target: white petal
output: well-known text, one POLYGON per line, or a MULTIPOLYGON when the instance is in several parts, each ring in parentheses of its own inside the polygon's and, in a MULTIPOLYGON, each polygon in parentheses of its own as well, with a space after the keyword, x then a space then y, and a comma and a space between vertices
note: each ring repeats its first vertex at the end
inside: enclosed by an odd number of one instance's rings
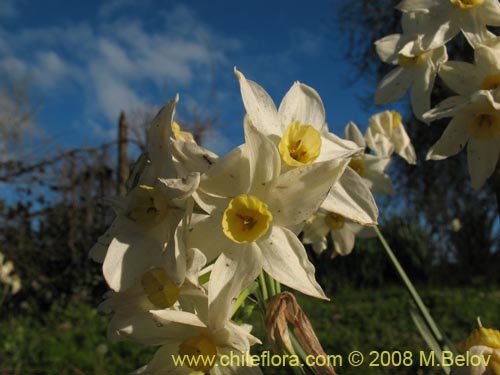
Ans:
POLYGON ((250 334, 252 326, 247 324, 238 325, 230 321, 225 325, 224 329, 218 331, 216 337, 215 337, 217 345, 222 348, 231 348, 238 351, 243 352, 249 350, 251 345, 263 343, 259 339, 254 336, 250 334))
POLYGON ((208 262, 210 262, 218 256, 223 251, 231 247, 234 243, 224 235, 222 228, 222 213, 218 211, 192 223, 192 226, 188 232, 187 237, 187 248, 198 248, 206 257, 208 262))
POLYGON ((343 159, 348 158, 361 151, 362 151, 362 148, 352 141, 343 139, 339 137, 334 134, 327 131, 323 131, 322 135, 322 139, 321 152, 319 156, 315 161, 316 162, 329 161, 339 159, 343 159))
POLYGON ((457 111, 463 106, 469 102, 469 98, 462 96, 454 96, 446 99, 440 102, 436 107, 425 113, 422 116, 425 121, 433 121, 441 118, 450 117, 454 116, 457 111))
POLYGON ((213 329, 219 329, 225 326, 229 320, 233 312, 234 304, 238 296, 243 289, 249 286, 252 281, 255 280, 262 270, 262 257, 261 252, 256 243, 250 243, 242 245, 233 244, 233 247, 224 251, 216 261, 210 277, 208 294, 209 296, 209 326, 213 329))
POLYGON ((479 46, 475 50, 475 59, 476 69, 479 75, 477 83, 474 87, 477 89, 479 88, 483 78, 488 75, 497 74, 500 69, 500 50, 497 44, 499 38, 494 38, 496 39, 487 44, 485 43, 479 46))
POLYGON ((460 18, 460 26, 463 33, 465 37, 473 48, 477 47, 483 42, 487 40, 495 37, 495 34, 489 32, 483 20, 478 18, 478 14, 481 10, 477 8, 476 9, 468 12, 470 13, 466 16, 460 18))
POLYGON ((432 146, 427 155, 426 160, 441 160, 459 153, 465 146, 469 138, 469 134, 467 128, 469 124, 473 119, 471 115, 464 113, 464 114, 455 116, 450 122, 439 140, 432 146))
POLYGON ((496 139, 485 141, 478 141, 471 138, 467 147, 468 154, 467 156, 469 172, 471 176, 472 183, 471 184, 474 189, 480 189, 486 181, 493 173, 499 158, 500 150, 500 140, 498 136, 496 139))
POLYGON ((365 225, 376 225, 378 216, 378 210, 372 194, 362 179, 355 171, 348 167, 340 179, 338 183, 333 186, 325 201, 321 207, 327 211, 334 212, 347 218, 352 221, 365 225))
POLYGON ((122 215, 118 215, 113 221, 111 225, 102 236, 99 237, 97 241, 94 245, 89 252, 89 258, 99 263, 103 263, 107 253, 111 241, 124 229, 122 228, 129 220, 122 215))
POLYGON ((303 244, 311 244, 322 241, 323 238, 327 235, 330 230, 326 224, 324 219, 324 215, 314 217, 316 218, 312 222, 307 224, 304 228, 302 240, 303 244))
POLYGON ((461 95, 467 95, 480 88, 479 85, 482 79, 481 77, 482 73, 472 64, 460 61, 450 61, 440 66, 439 76, 450 89, 461 95))
POLYGON ((431 98, 431 94, 435 79, 436 73, 431 65, 426 65, 426 69, 422 71, 423 74, 419 75, 413 82, 410 93, 413 112, 418 119, 423 120, 423 114, 430 109, 431 98))
MULTIPOLYGON (((192 327, 195 329, 201 328, 205 328, 206 324, 200 320, 200 318, 194 314, 188 312, 166 309, 161 310, 154 310, 150 312, 154 317, 156 321, 164 325, 167 325, 173 329, 173 328, 178 326, 186 328, 192 327)), ((175 336, 167 336, 172 338, 175 336)), ((172 333, 173 335, 177 333, 172 333)))
POLYGON ((271 98, 264 89, 255 82, 247 80, 244 75, 235 68, 235 73, 238 79, 244 105, 251 122, 256 127, 263 133, 267 135, 272 134, 282 135, 282 130, 275 104, 271 98))
POLYGON ((410 139, 403 125, 402 124, 393 129, 392 138, 395 149, 395 152, 408 162, 410 164, 416 164, 416 154, 410 139))
POLYGON ((323 299, 328 299, 325 295, 321 287, 317 282, 315 278, 315 270, 313 265, 308 259, 304 247, 297 237, 292 232, 285 228, 273 226, 270 235, 257 242, 262 251, 263 268, 266 272, 281 283, 310 296, 323 299))
POLYGON ((500 3, 496 0, 485 0, 481 7, 481 11, 485 25, 500 26, 500 3))
POLYGON ((304 84, 297 82, 295 82, 284 97, 279 107, 278 113, 280 121, 285 128, 293 122, 299 120, 302 124, 314 126, 318 131, 320 131, 325 121, 325 112, 323 104, 319 95, 314 89, 304 84))
POLYGON ((175 178, 167 179, 159 178, 157 184, 156 184, 165 195, 167 199, 172 201, 179 206, 183 206, 185 200, 189 198, 194 192, 198 188, 200 181, 200 176, 199 172, 192 172, 187 175, 181 179, 175 178))
POLYGON ((269 188, 270 182, 279 176, 281 169, 281 160, 279 152, 277 148, 268 137, 260 132, 250 123, 247 120, 244 127, 246 144, 244 146, 244 152, 249 161, 250 176, 251 180, 248 190, 258 196, 260 191, 266 192, 269 188))
MULTIPOLYGON (((157 313, 175 310, 154 310, 141 314, 136 314, 130 317, 119 315, 115 315, 116 318, 113 327, 118 330, 119 337, 129 339, 145 345, 160 345, 165 342, 172 339, 178 339, 182 340, 201 332, 206 329, 205 325, 198 325, 166 321, 166 320, 156 316, 157 313)), ((196 317, 193 313, 181 312, 184 314, 188 314, 196 317)))
POLYGON ((122 291, 127 289, 138 282, 145 271, 152 266, 160 264, 162 252, 168 239, 169 230, 165 220, 146 231, 142 230, 135 224, 131 223, 125 227, 112 241, 110 245, 103 264, 103 273, 106 281, 111 289, 118 291, 122 291))
POLYGON ((387 174, 383 173, 376 173, 372 172, 364 176, 365 179, 369 179, 371 183, 370 190, 375 195, 395 195, 396 192, 390 178, 387 174))
POLYGON ((366 146, 366 143, 364 139, 363 135, 360 130, 354 122, 349 122, 346 127, 344 131, 344 138, 351 141, 355 142, 358 146, 363 148, 363 150, 366 146))
POLYGON ((151 175, 157 177, 169 178, 176 177, 176 173, 172 158, 170 142, 170 137, 172 130, 172 124, 176 105, 178 101, 178 95, 176 98, 169 102, 163 107, 160 110, 153 120, 148 132, 147 149, 149 157, 151 161, 151 175))
POLYGON ((367 155, 365 158, 365 163, 366 169, 362 177, 366 180, 370 181, 369 187, 372 193, 376 195, 394 195, 395 191, 391 181, 388 175, 383 172, 387 167, 391 159, 387 157, 383 158, 367 155))
POLYGON ((200 190, 209 194, 222 197, 232 197, 247 192, 250 185, 250 162, 244 151, 244 147, 241 146, 234 149, 210 167, 202 177, 200 184, 200 190))
POLYGON ((398 53, 405 43, 405 42, 402 38, 402 34, 392 34, 376 41, 375 44, 377 53, 379 57, 383 62, 393 64, 398 64, 398 53))
POLYGON ((295 168, 279 176, 272 188, 267 202, 273 215, 273 224, 287 227, 296 225, 307 220, 319 207, 332 187, 342 174, 347 165, 348 160, 335 160, 331 161, 311 164, 306 166, 295 168))
POLYGON ((344 226, 344 228, 337 230, 332 230, 332 237, 334 244, 335 252, 343 256, 347 255, 351 253, 354 247, 355 240, 355 236, 348 226, 344 226))
POLYGON ((403 97, 410 86, 413 80, 412 76, 406 68, 398 67, 389 72, 381 81, 378 86, 375 95, 375 105, 384 105, 398 100, 403 97))
POLYGON ((171 140, 172 152, 178 173, 183 176, 191 172, 198 172, 203 173, 213 164, 218 160, 218 156, 212 152, 192 142, 187 142, 180 140, 171 140))
POLYGON ((198 277, 203 267, 207 264, 207 259, 205 255, 198 249, 194 248, 188 248, 186 252, 186 278, 192 283, 197 286, 198 282, 198 277))

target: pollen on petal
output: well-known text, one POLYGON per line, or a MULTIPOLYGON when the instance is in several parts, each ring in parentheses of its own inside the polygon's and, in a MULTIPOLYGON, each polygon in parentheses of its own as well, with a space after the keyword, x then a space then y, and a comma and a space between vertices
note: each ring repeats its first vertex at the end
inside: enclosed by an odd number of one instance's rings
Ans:
POLYGON ((298 121, 294 121, 288 126, 279 143, 279 151, 282 158, 286 164, 294 167, 311 164, 319 156, 321 149, 321 134, 311 125, 303 125, 298 121))
POLYGON ((264 235, 268 231, 272 218, 272 214, 268 209, 266 204, 254 196, 242 194, 236 197, 231 200, 223 215, 222 223, 223 231, 228 238, 237 243, 247 243, 254 242, 264 235))

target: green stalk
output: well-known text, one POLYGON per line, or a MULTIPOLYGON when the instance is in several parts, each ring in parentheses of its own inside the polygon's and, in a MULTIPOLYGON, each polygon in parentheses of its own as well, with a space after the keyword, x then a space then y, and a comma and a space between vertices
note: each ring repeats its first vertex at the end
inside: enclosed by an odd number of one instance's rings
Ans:
POLYGON ((275 284, 275 288, 278 295, 279 294, 281 293, 281 285, 279 281, 275 280, 274 279, 275 284))
POLYGON ((264 303, 264 305, 267 301, 269 297, 269 293, 268 292, 265 278, 264 273, 264 271, 262 271, 259 276, 259 282, 260 288, 262 295, 264 303))
POLYGON ((277 295, 275 284, 275 281, 269 274, 265 273, 265 276, 268 288, 269 293, 269 297, 273 297, 273 296, 277 295))
POLYGON ((377 226, 374 227, 379 239, 383 246, 392 263, 402 280, 416 305, 418 310, 422 316, 436 340, 443 349, 450 350, 456 355, 456 350, 452 347, 448 347, 445 343, 445 339, 421 298, 411 281, 388 244, 377 226))

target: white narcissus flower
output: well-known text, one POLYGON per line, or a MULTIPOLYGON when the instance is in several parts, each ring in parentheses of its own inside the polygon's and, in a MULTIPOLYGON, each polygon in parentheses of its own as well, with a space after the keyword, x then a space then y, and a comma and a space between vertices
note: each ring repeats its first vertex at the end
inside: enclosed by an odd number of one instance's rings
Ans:
MULTIPOLYGON (((247 118, 260 132, 269 137, 278 148, 281 157, 284 170, 329 160, 337 160, 346 159, 361 149, 354 143, 344 140, 329 132, 325 122, 325 110, 319 94, 312 88, 304 84, 296 82, 283 98, 278 110, 273 101, 264 89, 256 83, 246 79, 244 75, 235 69, 240 86, 242 97, 247 113, 247 118)), ((337 183, 333 187, 325 202, 330 208, 334 207, 339 213, 363 224, 375 225, 378 217, 378 210, 372 195, 362 182, 358 175, 348 168, 337 183)))
MULTIPOLYGON (((364 151, 350 158, 349 166, 357 173, 358 173, 373 194, 380 195, 392 195, 396 193, 389 177, 385 172, 388 167, 391 160, 390 156, 380 156, 368 154, 364 152, 364 151)), ((353 122, 349 122, 346 126, 343 137, 354 142, 364 150, 366 147, 366 143, 360 130, 353 122)))
POLYGON ((354 247, 356 237, 367 238, 377 236, 372 227, 364 227, 356 223, 352 222, 341 216, 333 212, 329 212, 320 210, 310 218, 304 228, 302 240, 304 244, 311 244, 315 252, 319 254, 327 249, 327 235, 330 234, 334 245, 334 250, 331 255, 332 258, 338 255, 344 256, 350 254, 354 247))
POLYGON ((467 144, 467 151, 468 167, 471 178, 471 184, 474 189, 481 188, 494 171, 499 158, 500 150, 500 103, 495 99, 494 94, 498 96, 499 91, 480 90, 475 93, 465 102, 462 97, 453 97, 446 99, 435 108, 424 115, 429 121, 447 117, 453 117, 441 137, 431 148, 427 155, 427 159, 436 160, 441 160, 459 153, 467 144))
POLYGON ((423 34, 422 44, 425 49, 430 49, 438 47, 450 40, 461 30, 471 46, 475 47, 486 40, 495 36, 489 31, 486 26, 500 26, 500 5, 498 0, 403 0, 396 8, 403 12, 417 12, 423 14, 415 20, 418 22, 417 28, 420 34, 423 34))
POLYGON ((179 307, 184 311, 193 312, 206 320, 208 316, 208 300, 205 290, 198 285, 198 276, 201 269, 206 264, 206 258, 198 249, 187 249, 186 254, 186 270, 182 283, 175 283, 179 275, 173 275, 170 268, 159 265, 151 268, 143 273, 139 283, 122 292, 115 292, 111 291, 106 294, 106 300, 99 305, 99 310, 105 313, 114 313, 108 325, 108 340, 115 342, 125 339, 134 339, 134 335, 130 336, 129 331, 133 334, 135 330, 134 326, 142 327, 155 324, 149 310, 158 310, 179 307))
POLYGON ((391 156, 394 151, 410 164, 416 164, 416 154, 402 122, 402 117, 397 111, 385 111, 369 117, 369 125, 366 132, 365 137, 368 147, 380 156, 391 156))
MULTIPOLYGON (((111 200, 117 216, 111 226, 90 251, 90 257, 103 264, 103 274, 110 288, 117 292, 126 290, 139 282, 142 275, 151 267, 165 262, 166 258, 175 256, 175 250, 165 252, 167 245, 174 247, 175 242, 168 239, 173 239, 178 225, 185 213, 185 202, 196 189, 199 182, 199 173, 193 173, 182 179, 176 179, 177 175, 172 157, 170 139, 175 108, 178 99, 177 97, 162 108, 151 124, 148 134, 147 153, 149 161, 137 176, 137 185, 123 198, 116 198, 111 200)), ((179 266, 184 267, 180 258, 169 261, 171 267, 179 266)))
POLYGON ((280 155, 275 145, 247 121, 245 127, 245 144, 235 149, 221 159, 206 172, 194 197, 197 203, 210 215, 196 223, 188 234, 188 247, 198 248, 205 253, 209 262, 218 256, 212 271, 209 284, 209 311, 213 320, 214 316, 229 318, 237 295, 254 280, 263 270, 281 283, 306 294, 325 299, 325 294, 315 279, 314 266, 309 262, 305 249, 291 228, 301 227, 318 208, 347 165, 347 160, 325 161, 291 169, 282 174, 280 155))
POLYGON ((458 61, 450 61, 442 65, 439 74, 440 77, 449 88, 464 98, 464 100, 478 90, 492 90, 497 88, 500 84, 500 38, 494 38, 480 45, 475 49, 474 54, 475 59, 474 64, 458 61))
POLYGON ((251 366, 252 361, 248 354, 251 346, 261 342, 251 335, 247 327, 239 326, 231 322, 224 322, 223 326, 217 325, 216 329, 210 323, 206 324, 200 317, 188 312, 169 310, 158 310, 151 312, 156 322, 155 326, 147 326, 139 334, 143 336, 141 342, 148 345, 161 345, 160 349, 156 352, 152 360, 145 366, 133 374, 152 375, 162 375, 167 374, 190 375, 206 374, 217 375, 242 374, 263 374, 258 366, 251 366), (239 362, 233 359, 238 356, 239 362), (245 365, 241 364, 245 361, 245 365))
POLYGON ((430 50, 424 49, 422 45, 422 35, 415 34, 411 31, 404 30, 404 34, 393 34, 385 37, 375 42, 377 53, 383 62, 399 66, 382 78, 375 94, 375 105, 385 105, 401 99, 409 88, 413 113, 421 120, 424 112, 430 110, 430 98, 436 75, 441 64, 448 60, 445 45, 430 50))

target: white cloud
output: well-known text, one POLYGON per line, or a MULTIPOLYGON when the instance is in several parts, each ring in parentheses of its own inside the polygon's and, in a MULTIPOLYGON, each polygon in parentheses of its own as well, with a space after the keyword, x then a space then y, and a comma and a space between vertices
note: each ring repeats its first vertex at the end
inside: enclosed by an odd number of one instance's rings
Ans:
POLYGON ((32 77, 34 86, 44 93, 50 88, 52 93, 63 93, 71 87, 82 95, 82 102, 86 107, 82 110, 90 117, 96 119, 94 123, 102 123, 103 118, 113 125, 121 110, 132 110, 150 103, 161 104, 161 98, 172 96, 178 91, 197 89, 202 92, 201 85, 206 83, 214 64, 226 64, 226 51, 238 47, 237 41, 222 37, 209 28, 186 6, 180 5, 173 8, 171 12, 157 15, 156 23, 161 26, 153 28, 128 13, 127 18, 114 17, 110 20, 109 15, 119 13, 123 7, 137 6, 128 0, 107 2, 99 12, 101 17, 89 22, 54 26, 42 28, 26 28, 14 33, 0 27, 0 36, 5 43, 0 45, 0 51, 7 52, 0 59, 0 73, 15 70, 20 74, 28 74, 32 77))

